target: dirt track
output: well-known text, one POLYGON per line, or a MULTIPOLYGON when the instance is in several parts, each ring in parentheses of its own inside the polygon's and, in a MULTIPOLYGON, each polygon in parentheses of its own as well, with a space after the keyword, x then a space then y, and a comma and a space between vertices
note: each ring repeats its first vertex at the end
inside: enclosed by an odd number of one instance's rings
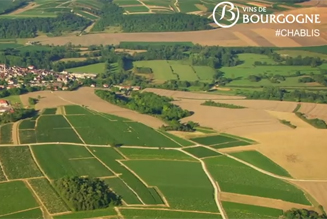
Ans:
POLYGON ((267 198, 252 196, 239 194, 233 193, 222 192, 220 195, 221 195, 221 200, 224 201, 234 202, 239 203, 253 205, 265 207, 275 208, 284 210, 288 210, 292 208, 303 208, 311 210, 312 209, 314 209, 310 206, 300 204, 292 203, 281 200, 267 198))

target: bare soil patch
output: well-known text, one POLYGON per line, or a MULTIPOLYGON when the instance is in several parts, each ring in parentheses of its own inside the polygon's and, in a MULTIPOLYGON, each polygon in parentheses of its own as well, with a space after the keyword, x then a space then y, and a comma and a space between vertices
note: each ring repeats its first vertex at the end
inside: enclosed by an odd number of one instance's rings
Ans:
POLYGON ((268 111, 267 112, 278 119, 283 120, 290 121, 293 125, 297 126, 297 129, 301 128, 314 129, 316 129, 315 128, 301 119, 293 113, 286 112, 268 111))
POLYGON ((241 40, 245 42, 246 43, 248 44, 246 45, 253 46, 259 46, 257 43, 250 38, 243 34, 244 33, 238 32, 233 32, 233 34, 241 40))
POLYGON ((241 109, 234 109, 215 107, 200 105, 204 102, 201 100, 196 100, 185 99, 178 101, 173 102, 184 109, 186 109, 195 113, 192 116, 182 119, 183 122, 192 121, 200 123, 201 126, 211 127, 212 128, 219 132, 225 132, 237 135, 244 135, 252 133, 265 132, 271 132, 281 130, 286 130, 290 129, 290 128, 280 123, 277 119, 273 117, 268 113, 262 110, 250 109, 251 108, 241 109))
POLYGON ((35 109, 37 110, 41 110, 45 108, 54 108, 63 105, 65 105, 70 104, 65 101, 62 100, 57 97, 50 91, 37 91, 39 92, 34 92, 21 95, 20 97, 22 101, 23 105, 27 106, 29 105, 28 100, 29 97, 36 98, 38 98, 38 96, 41 96, 41 98, 37 104, 35 105, 35 109))
POLYGON ((326 211, 327 207, 327 182, 293 182, 297 185, 303 189, 307 192, 311 194, 312 197, 316 199, 324 208, 326 211))
MULTIPOLYGON (((158 128, 165 123, 160 120, 148 115, 138 113, 134 111, 116 106, 105 101, 100 98, 94 94, 94 88, 88 88, 84 87, 72 92, 66 91, 60 91, 54 92, 53 96, 65 103, 59 105, 75 104, 87 106, 91 109, 102 112, 107 113, 127 118, 136 121, 141 122, 145 124, 154 128, 158 128)), ((40 103, 43 101, 41 99, 40 103)))
POLYGON ((239 203, 253 205, 265 207, 275 208, 284 210, 288 210, 292 208, 297 208, 302 209, 302 208, 310 210, 313 210, 313 208, 314 207, 305 205, 288 202, 280 200, 267 198, 252 196, 233 193, 221 192, 220 195, 222 201, 226 201, 239 203))
POLYGON ((301 128, 299 129, 282 131, 258 133, 243 136, 261 143, 253 146, 259 151, 287 170, 294 178, 305 179, 314 179, 327 180, 327 173, 323 167, 327 167, 327 160, 325 156, 327 152, 327 144, 326 131, 312 128, 301 128))

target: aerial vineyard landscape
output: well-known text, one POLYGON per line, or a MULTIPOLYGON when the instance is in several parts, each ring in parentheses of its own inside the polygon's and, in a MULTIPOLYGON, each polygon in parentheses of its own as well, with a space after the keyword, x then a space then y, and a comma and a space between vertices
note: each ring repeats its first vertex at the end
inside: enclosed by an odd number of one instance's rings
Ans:
POLYGON ((72 219, 76 218, 101 219, 174 219, 178 218, 207 219, 327 219, 327 137, 327 4, 325 0, 233 0, 229 1, 201 0, 0 0, 0 218, 25 219, 72 219))

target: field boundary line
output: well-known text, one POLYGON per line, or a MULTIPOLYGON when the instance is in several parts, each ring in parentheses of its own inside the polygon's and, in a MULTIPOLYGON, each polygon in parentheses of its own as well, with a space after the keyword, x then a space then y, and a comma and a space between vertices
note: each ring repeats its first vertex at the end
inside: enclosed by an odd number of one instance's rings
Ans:
MULTIPOLYGON (((136 177, 148 188, 154 188, 156 189, 158 194, 164 203, 166 204, 164 199, 161 196, 161 194, 163 194, 158 187, 152 186, 150 186, 139 176, 131 169, 120 160, 115 160, 129 171, 136 177)), ((168 208, 170 206, 168 202, 167 201, 168 206, 167 204, 168 208)))
POLYGON ((61 106, 62 108, 62 115, 66 115, 66 111, 65 106, 61 106))
POLYGON ((8 216, 13 214, 20 213, 32 210, 36 209, 40 209, 40 206, 36 207, 35 207, 22 210, 13 212, 6 214, 0 215, 0 217, 8 216))
POLYGON ((50 183, 51 181, 51 179, 49 178, 41 167, 41 166, 38 162, 36 158, 33 150, 32 149, 31 145, 28 145, 32 158, 33 159, 35 163, 38 167, 41 172, 50 183))
MULTIPOLYGON (((51 214, 51 216, 65 215, 67 214, 74 213, 71 211, 63 211, 65 212, 60 212, 51 214)), ((64 203, 65 203, 65 202, 64 201, 64 203)))
POLYGON ((63 115, 63 116, 66 120, 77 135, 81 141, 85 144, 87 144, 85 142, 75 128, 70 122, 67 118, 66 115, 63 115))
POLYGON ((91 156, 93 157, 86 157, 72 158, 67 159, 69 160, 80 160, 91 159, 95 159, 95 157, 91 156))
POLYGON ((152 158, 147 159, 147 158, 138 159, 132 158, 134 159, 130 159, 128 160, 143 161, 171 161, 184 162, 199 163, 198 161, 188 160, 184 160, 172 159, 168 159, 154 158, 150 159, 152 158))
POLYGON ((180 150, 181 151, 186 154, 200 161, 202 168, 203 169, 205 173, 212 185, 214 189, 214 198, 219 211, 221 213, 222 219, 228 219, 228 217, 219 198, 220 197, 219 193, 220 189, 219 185, 213 178, 208 170, 204 161, 198 158, 190 153, 186 151, 180 150))
MULTIPOLYGON (((121 178, 120 177, 121 174, 119 174, 114 171, 108 166, 100 159, 92 152, 91 151, 86 145, 85 147, 98 161, 108 169, 117 177, 133 192, 143 205, 147 205, 144 202, 135 190, 133 189, 121 178)), ((117 161, 119 163, 116 159, 115 161, 117 161)))
POLYGON ((118 153, 126 160, 131 160, 119 150, 115 147, 112 148, 118 153))
POLYGON ((124 209, 129 209, 134 210, 132 209, 139 210, 152 210, 165 211, 180 212, 197 213, 208 214, 217 215, 221 215, 221 213, 217 212, 198 211, 194 210, 190 210, 176 209, 160 208, 152 208, 136 207, 129 207, 121 206, 123 207, 119 207, 117 208, 124 209))
POLYGON ((9 181, 7 174, 5 173, 4 166, 3 167, 2 163, 0 159, 0 168, 7 182, 8 181, 9 181))
POLYGON ((119 209, 116 207, 114 207, 115 212, 116 211, 119 218, 124 218, 124 217, 121 213, 119 209))
POLYGON ((28 181, 29 180, 25 180, 23 181, 26 185, 31 191, 32 192, 34 197, 35 197, 37 202, 39 203, 41 211, 42 211, 43 217, 44 219, 45 217, 45 219, 50 217, 51 218, 50 214, 48 210, 45 206, 44 204, 33 188, 31 185, 28 181))
POLYGON ((167 138, 176 143, 181 147, 183 147, 183 145, 182 145, 170 137, 166 135, 162 132, 158 130, 154 129, 154 130, 167 138))

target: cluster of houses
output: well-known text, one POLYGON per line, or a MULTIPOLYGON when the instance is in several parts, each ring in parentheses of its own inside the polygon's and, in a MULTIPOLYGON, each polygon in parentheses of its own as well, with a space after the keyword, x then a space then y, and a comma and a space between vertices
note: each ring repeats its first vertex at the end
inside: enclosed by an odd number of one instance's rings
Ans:
POLYGON ((15 66, 9 67, 3 64, 0 64, 0 80, 6 82, 0 84, 0 89, 6 89, 19 88, 23 85, 29 85, 32 87, 36 86, 40 87, 44 87, 48 89, 61 90, 66 90, 68 89, 67 85, 72 81, 79 81, 86 78, 92 78, 92 79, 96 78, 97 74, 84 74, 63 72, 59 73, 51 70, 37 69, 33 66, 28 66, 27 68, 15 66), (31 80, 26 83, 26 80, 23 79, 32 74, 31 80))
POLYGON ((13 109, 10 103, 6 100, 0 99, 0 115, 1 115, 6 112, 13 112, 13 109))
MULTIPOLYGON (((0 64, 0 83, 0 90, 5 89, 20 88, 24 85, 28 85, 32 87, 41 87, 45 89, 58 90, 68 90, 69 83, 76 81, 82 84, 82 80, 87 78, 94 79, 97 77, 97 74, 85 73, 70 73, 66 71, 59 72, 51 71, 53 70, 38 69, 33 66, 28 66, 27 68, 15 66, 9 67, 4 64, 0 64), (26 77, 30 79, 29 81, 26 81, 26 77)), ((142 89, 138 86, 133 86, 113 85, 120 91, 136 91, 142 89)), ((111 87, 107 84, 103 84, 102 87, 105 88, 111 87)), ((96 84, 91 84, 90 87, 96 87, 96 84)))

